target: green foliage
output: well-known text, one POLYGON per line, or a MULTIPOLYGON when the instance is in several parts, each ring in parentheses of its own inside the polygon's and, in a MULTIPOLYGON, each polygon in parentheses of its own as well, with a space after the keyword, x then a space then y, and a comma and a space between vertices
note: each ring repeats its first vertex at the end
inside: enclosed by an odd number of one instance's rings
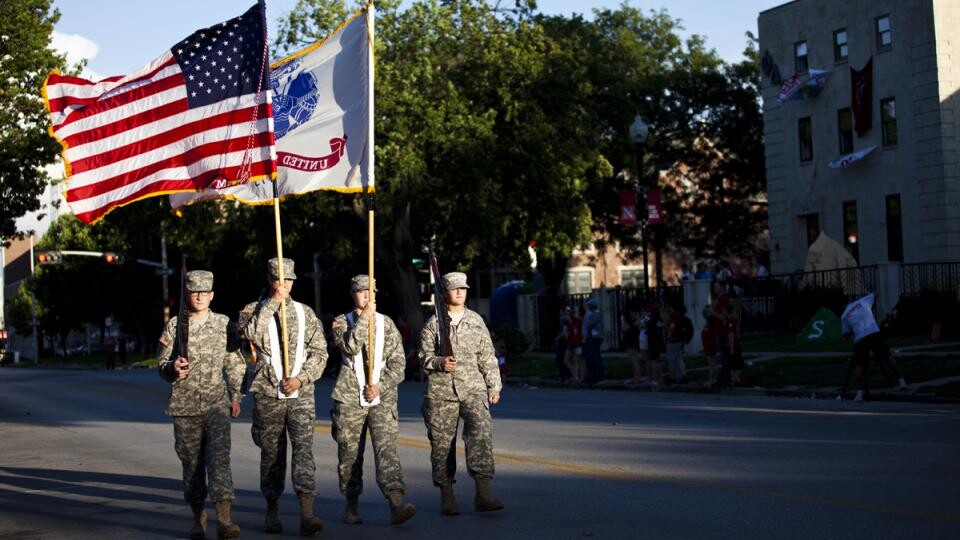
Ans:
POLYGON ((513 325, 501 324, 492 329, 495 348, 504 347, 508 358, 521 355, 527 351, 530 344, 526 335, 513 325))
POLYGON ((59 12, 51 9, 51 0, 3 0, 0 4, 0 125, 4 126, 0 133, 0 242, 4 243, 17 234, 15 223, 16 218, 40 208, 40 197, 48 181, 43 167, 53 162, 59 149, 57 143, 46 134, 49 121, 41 96, 41 89, 47 75, 52 70, 61 68, 66 60, 48 48, 54 23, 59 19, 59 12))

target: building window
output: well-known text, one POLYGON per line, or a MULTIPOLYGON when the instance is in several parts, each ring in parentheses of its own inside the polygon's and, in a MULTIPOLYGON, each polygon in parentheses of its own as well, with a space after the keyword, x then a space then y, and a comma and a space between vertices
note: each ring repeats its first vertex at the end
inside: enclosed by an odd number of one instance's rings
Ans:
POLYGON ((859 242, 857 220, 857 208, 856 201, 845 201, 842 208, 843 216, 843 232, 844 246, 859 263, 859 257, 858 248, 859 242))
POLYGON ((620 283, 623 288, 643 288, 645 285, 644 273, 642 268, 620 267, 620 283))
POLYGON ((593 273, 592 269, 579 269, 575 270, 568 270, 565 276, 565 289, 568 294, 588 294, 592 292, 593 278, 593 273))
POLYGON ((838 110, 839 151, 842 154, 847 154, 853 152, 853 123, 852 112, 850 108, 846 108, 838 110))
POLYGON ((882 143, 884 146, 895 145, 898 141, 896 118, 895 98, 889 98, 880 100, 882 133, 882 143))
POLYGON ((802 73, 808 71, 808 62, 807 43, 803 41, 795 43, 795 69, 796 73, 802 73))
POLYGON ((819 236, 820 232, 819 218, 819 214, 814 213, 801 216, 801 218, 804 223, 806 241, 808 247, 814 243, 819 236))
POLYGON ((812 161, 813 157, 812 132, 812 122, 810 117, 806 117, 798 119, 798 132, 799 148, 800 162, 812 161))
POLYGON ((888 258, 889 261, 896 261, 903 262, 902 218, 900 197, 899 193, 886 196, 886 223, 888 258))
POLYGON ((840 62, 847 61, 848 57, 848 42, 847 31, 846 28, 834 31, 833 36, 835 61, 840 62))
POLYGON ((878 51, 883 51, 890 50, 892 46, 892 38, 890 16, 887 15, 876 18, 876 43, 878 51))

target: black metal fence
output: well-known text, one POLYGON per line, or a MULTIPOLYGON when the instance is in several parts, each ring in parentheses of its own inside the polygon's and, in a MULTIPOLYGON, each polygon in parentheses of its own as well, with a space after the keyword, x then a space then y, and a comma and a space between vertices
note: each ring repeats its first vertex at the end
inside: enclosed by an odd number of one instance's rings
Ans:
POLYGON ((901 265, 900 278, 900 284, 901 296, 910 297, 920 296, 925 293, 956 293, 960 287, 960 262, 945 262, 941 263, 914 263, 901 265))

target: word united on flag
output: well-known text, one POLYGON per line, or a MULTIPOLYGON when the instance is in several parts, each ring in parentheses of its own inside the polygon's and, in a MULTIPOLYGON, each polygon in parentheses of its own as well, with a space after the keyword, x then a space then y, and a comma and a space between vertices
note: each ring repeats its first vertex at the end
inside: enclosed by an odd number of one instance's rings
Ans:
POLYGON ((269 90, 266 85, 266 51, 263 4, 251 7, 244 15, 192 34, 142 69, 126 77, 113 77, 96 82, 52 72, 44 85, 44 95, 52 120, 51 134, 62 144, 67 177, 65 197, 73 212, 85 223, 96 222, 115 208, 148 197, 179 192, 196 192, 212 186, 269 178, 275 175, 274 138, 269 90))
MULTIPOLYGON (((372 3, 356 13, 325 39, 271 66, 270 84, 272 88, 277 157, 276 195, 283 198, 320 190, 329 190, 350 193, 373 191, 373 112, 372 3)), ((250 204, 269 204, 275 196, 273 183, 260 181, 231 186, 212 186, 203 192, 172 194, 169 200, 173 208, 204 200, 228 199, 250 204)))

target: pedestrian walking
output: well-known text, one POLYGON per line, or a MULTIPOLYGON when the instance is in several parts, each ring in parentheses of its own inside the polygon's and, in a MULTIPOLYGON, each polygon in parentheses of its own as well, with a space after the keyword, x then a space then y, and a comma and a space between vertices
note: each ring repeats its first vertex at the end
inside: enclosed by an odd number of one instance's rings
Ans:
POLYGON ((186 274, 186 301, 189 315, 188 336, 178 335, 179 316, 169 320, 160 337, 159 374, 172 385, 165 413, 173 418, 175 448, 182 465, 184 499, 191 506, 194 522, 189 534, 191 539, 205 539, 207 517, 204 506, 208 493, 215 504, 218 525, 217 538, 235 538, 241 533, 230 517, 234 491, 230 462, 231 439, 229 415, 235 418, 240 414, 241 384, 246 367, 242 356, 228 345, 229 317, 209 310, 213 297, 213 275, 210 271, 194 270, 186 274))
POLYGON ((284 281, 279 280, 280 265, 277 257, 268 261, 267 283, 269 292, 266 298, 253 305, 248 305, 245 311, 252 312, 243 330, 245 337, 251 340, 258 360, 250 389, 254 396, 252 434, 255 444, 261 449, 260 486, 266 501, 265 531, 272 533, 283 532, 279 516, 278 501, 284 490, 288 437, 292 447, 291 471, 292 483, 300 504, 300 535, 311 535, 322 530, 322 521, 312 513, 315 494, 315 464, 313 454, 313 441, 315 418, 314 382, 322 376, 328 357, 326 342, 322 325, 311 308, 292 299, 290 294, 296 278, 293 259, 283 259, 284 281), (282 302, 285 306, 287 337, 286 349, 289 353, 292 367, 288 375, 284 373, 280 317, 282 302))
POLYGON ((339 489, 346 501, 343 521, 348 524, 363 523, 358 511, 358 500, 361 493, 365 443, 368 431, 373 445, 377 484, 388 501, 391 525, 403 524, 415 514, 414 505, 404 502, 405 486, 396 445, 399 430, 397 406, 398 386, 404 379, 406 361, 401 334, 392 320, 376 311, 376 303, 370 299, 370 280, 367 274, 352 277, 350 290, 355 309, 334 319, 332 326, 334 343, 342 355, 342 363, 333 392, 334 407, 331 411, 332 435, 337 444, 339 489), (374 355, 370 356, 368 338, 370 319, 374 317, 374 355), (372 362, 371 381, 366 380, 365 364, 372 362))
POLYGON ((494 464, 490 407, 500 401, 501 380, 491 336, 481 316, 465 306, 468 287, 466 274, 452 271, 442 277, 445 316, 452 350, 442 355, 441 341, 436 314, 428 320, 421 333, 420 360, 427 377, 427 383, 422 411, 431 446, 432 483, 441 489, 441 510, 444 515, 460 514, 453 492, 456 467, 456 436, 461 417, 464 423, 463 435, 468 473, 476 483, 475 510, 479 512, 503 509, 504 504, 489 493, 494 475, 494 464))

